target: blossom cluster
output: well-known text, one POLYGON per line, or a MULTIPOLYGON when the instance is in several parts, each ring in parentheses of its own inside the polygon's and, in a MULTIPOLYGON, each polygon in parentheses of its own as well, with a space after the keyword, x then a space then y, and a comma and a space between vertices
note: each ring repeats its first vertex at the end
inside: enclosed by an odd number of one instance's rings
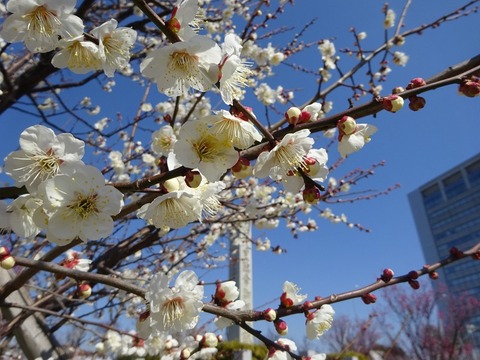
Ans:
POLYGON ((111 235, 113 228, 112 216, 119 213, 123 205, 123 194, 112 186, 106 185, 102 174, 97 168, 83 164, 84 143, 67 133, 56 135, 52 130, 41 125, 35 125, 24 130, 20 136, 20 149, 9 154, 5 159, 5 172, 13 178, 17 186, 25 186, 28 193, 20 196, 11 203, 0 216, 7 225, 20 237, 33 238, 45 229, 47 240, 64 246, 77 238, 83 241, 100 239, 111 235))
POLYGON ((28 49, 35 53, 44 53, 59 49, 52 59, 52 65, 58 68, 67 68, 76 73, 82 74, 94 70, 103 70, 108 77, 113 77, 115 70, 122 70, 127 67, 130 59, 130 50, 133 46, 137 36, 136 31, 129 28, 119 27, 117 20, 112 19, 93 29, 88 34, 84 34, 84 25, 82 19, 74 15, 76 0, 59 1, 55 0, 34 0, 30 1, 18 0, 9 0, 5 7, 11 14, 6 19, 0 34, 6 42, 23 42, 28 49))

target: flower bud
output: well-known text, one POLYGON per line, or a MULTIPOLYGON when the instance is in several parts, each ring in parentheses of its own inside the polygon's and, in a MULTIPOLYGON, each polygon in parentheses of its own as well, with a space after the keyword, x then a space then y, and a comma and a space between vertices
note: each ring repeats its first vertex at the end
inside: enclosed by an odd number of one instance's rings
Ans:
POLYGON ((285 114, 286 119, 288 123, 294 126, 299 122, 302 112, 299 108, 295 107, 290 107, 285 114))
POLYGON ((409 272, 407 276, 408 276, 409 279, 413 279, 414 280, 418 278, 419 276, 418 272, 414 270, 413 270, 409 272))
POLYGON ((315 204, 318 203, 318 202, 321 197, 321 195, 319 189, 315 187, 308 187, 310 188, 305 188, 302 193, 303 197, 303 200, 307 203, 311 204, 315 204))
POLYGON ((377 299, 376 295, 369 293, 365 294, 363 294, 362 297, 361 296, 363 302, 368 305, 369 304, 375 303, 377 299))
POLYGON ((396 112, 402 108, 404 104, 404 99, 401 97, 397 95, 391 95, 384 97, 382 100, 382 104, 384 109, 391 112, 396 112))
POLYGON ((78 285, 77 290, 77 296, 82 299, 86 299, 87 298, 91 295, 92 291, 91 286, 87 283, 82 283, 78 285))
POLYGON ((185 177, 185 181, 188 187, 189 186, 191 188, 196 188, 201 184, 202 180, 202 176, 199 171, 195 170, 190 170, 186 173, 185 177))
POLYGON ((410 280, 408 281, 409 285, 413 288, 412 289, 416 290, 420 288, 420 283, 416 280, 410 280))
POLYGON ((384 269, 382 274, 380 279, 387 283, 388 282, 393 278, 394 274, 393 270, 392 270, 388 268, 386 269, 384 269))
POLYGON ((180 189, 180 185, 178 180, 175 178, 171 179, 169 179, 164 182, 162 188, 167 192, 172 192, 177 191, 180 189))
POLYGON ((403 87, 399 86, 397 88, 396 86, 393 90, 392 88, 392 94, 396 95, 397 94, 404 92, 406 90, 403 87))
POLYGON ((349 135, 353 134, 356 130, 356 123, 355 119, 349 116, 343 116, 341 120, 338 121, 337 126, 337 127, 342 135, 349 135))
POLYGON ((458 90, 461 95, 464 95, 468 97, 475 97, 480 95, 480 82, 476 77, 475 80, 469 79, 470 80, 465 80, 459 85, 459 89, 458 90))
POLYGON ((429 271, 429 275, 428 273, 430 279, 435 280, 437 280, 439 276, 438 272, 434 271, 430 272, 429 271))
POLYGON ((186 348, 182 350, 180 354, 180 359, 183 360, 188 359, 191 355, 191 351, 187 348, 186 348))
POLYGON ((410 98, 409 96, 409 109, 413 111, 417 111, 421 109, 425 106, 426 102, 426 100, 422 97, 415 96, 411 96, 410 98))
POLYGON ((418 88, 426 85, 426 81, 422 78, 418 77, 420 78, 415 78, 411 80, 409 84, 407 85, 406 89, 408 90, 418 88))
POLYGON ((0 247, 0 267, 7 270, 12 268, 15 266, 15 262, 14 258, 10 255, 10 250, 6 247, 2 246, 3 247, 0 247))
POLYGON ((213 348, 217 346, 218 345, 218 341, 217 336, 213 333, 208 332, 210 333, 205 333, 205 334, 200 342, 200 346, 206 348, 213 348))
POLYGON ((288 326, 286 322, 280 319, 278 319, 274 321, 274 325, 275 329, 279 335, 284 336, 288 334, 288 326))
POLYGON ((250 165, 250 161, 246 158, 242 157, 240 157, 236 164, 231 168, 232 173, 234 177, 238 179, 242 179, 252 175, 253 169, 254 168, 250 165))
POLYGON ((275 310, 271 308, 267 308, 267 309, 263 311, 262 315, 265 320, 270 322, 276 320, 276 312, 275 310))
POLYGON ((463 252, 458 249, 459 248, 453 247, 449 250, 450 255, 455 259, 459 259, 463 257, 463 252))

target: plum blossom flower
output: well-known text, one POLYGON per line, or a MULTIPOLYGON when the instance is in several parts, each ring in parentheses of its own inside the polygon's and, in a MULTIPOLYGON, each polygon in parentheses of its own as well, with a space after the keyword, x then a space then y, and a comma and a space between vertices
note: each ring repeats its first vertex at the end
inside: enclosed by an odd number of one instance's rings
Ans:
POLYGON ((173 146, 177 140, 174 133, 174 129, 170 125, 166 125, 161 128, 153 133, 151 137, 151 149, 157 154, 161 156, 166 156, 173 150, 173 146))
POLYGON ((90 32, 99 40, 98 55, 101 61, 104 72, 109 77, 113 77, 115 70, 122 70, 128 66, 129 60, 131 55, 130 50, 133 46, 136 40, 137 34, 135 30, 124 27, 117 28, 118 22, 114 19, 111 19, 93 30, 90 32))
POLYGON ((202 206, 199 197, 188 191, 179 190, 170 192, 157 197, 152 203, 143 205, 141 209, 137 212, 137 216, 149 222, 158 228, 162 228, 167 227, 175 229, 181 228, 194 221, 199 221, 201 218, 202 206))
POLYGON ((243 92, 242 88, 247 85, 248 78, 252 73, 249 67, 251 65, 240 58, 242 47, 240 43, 241 39, 233 33, 228 33, 225 38, 222 48, 224 55, 219 67, 220 71, 219 75, 220 85, 220 91, 222 99, 227 105, 232 105, 234 99, 239 99, 243 96, 243 92))
POLYGON ((27 189, 30 193, 35 193, 39 184, 44 181, 58 174, 71 173, 77 167, 83 165, 82 158, 84 154, 84 142, 76 139, 69 133, 60 134, 56 136, 52 130, 40 125, 36 125, 26 129, 21 133, 19 142, 21 149, 10 153, 5 159, 5 172, 15 180, 17 186, 25 185, 27 189))
POLYGON ((300 288, 295 284, 291 282, 287 281, 286 280, 283 286, 283 292, 280 299, 282 305, 286 307, 290 307, 304 301, 307 297, 307 295, 301 295, 299 294, 300 288))
POLYGON ((359 151, 365 144, 369 142, 371 135, 377 132, 377 128, 375 126, 367 124, 356 124, 356 130, 352 134, 339 137, 340 138, 338 146, 338 150, 343 158, 354 152, 359 151))
POLYGON ((203 306, 202 300, 204 292, 202 286, 198 285, 198 277, 192 270, 187 270, 180 273, 177 278, 173 287, 169 287, 170 277, 162 273, 158 273, 154 275, 146 292, 145 296, 150 304, 150 323, 152 328, 161 332, 172 331, 182 331, 194 328, 198 322, 199 314, 203 306))
POLYGON ((65 258, 61 263, 60 265, 70 269, 78 270, 79 271, 88 272, 90 265, 92 261, 88 259, 82 259, 81 256, 82 254, 76 251, 70 250, 69 249, 66 253, 66 257, 65 258))
POLYGON ((74 38, 66 40, 62 40, 59 45, 63 48, 56 53, 52 60, 52 65, 60 69, 67 68, 73 72, 79 74, 84 74, 94 70, 98 70, 102 68, 102 63, 99 56, 99 49, 98 45, 90 41, 85 40, 85 36, 81 35, 74 38))
POLYGON ((204 117, 203 120, 211 123, 211 132, 223 138, 230 139, 234 147, 241 150, 248 148, 256 142, 254 141, 262 141, 262 136, 252 123, 247 120, 244 120, 237 117, 224 110, 220 110, 214 115, 204 117))
MULTIPOLYGON (((227 282, 218 283, 216 287, 216 291, 214 297, 215 304, 229 310, 239 310, 245 306, 245 302, 241 300, 237 300, 239 295, 239 291, 236 285, 235 281, 225 281, 227 282)), ((233 321, 229 319, 222 317, 217 317, 214 321, 217 328, 222 329, 231 325, 233 325, 233 321)))
MULTIPOLYGON (((276 349, 278 348, 271 347, 268 353, 267 359, 277 360, 293 360, 293 358, 287 351, 276 349)), ((296 344, 292 341, 288 339, 284 338, 281 338, 276 341, 277 344, 281 346, 286 350, 294 352, 298 349, 297 348, 296 344)))
POLYGON ((189 39, 196 35, 197 32, 203 19, 199 12, 199 7, 198 0, 178 0, 175 5, 172 11, 170 19, 166 21, 166 25, 183 40, 189 39))
POLYGON ((385 15, 384 23, 384 27, 385 29, 392 28, 395 24, 395 20, 396 16, 395 12, 391 9, 388 9, 385 15))
MULTIPOLYGON (((307 154, 305 158, 306 168, 301 170, 315 182, 324 182, 328 174, 328 167, 325 165, 328 160, 328 154, 325 149, 321 148, 319 149, 311 149, 307 154)), ((298 171, 292 171, 286 174, 288 175, 283 177, 283 184, 286 191, 296 193, 300 191, 305 184, 304 179, 298 171)))
POLYGON ((188 122, 181 127, 177 141, 174 146, 174 153, 179 163, 184 166, 193 169, 197 169, 211 182, 216 182, 229 169, 236 164, 239 158, 239 154, 233 147, 230 140, 225 133, 221 138, 218 134, 214 134, 211 130, 210 122, 203 119, 188 122))
POLYGON ((214 41, 204 36, 196 35, 185 41, 178 42, 152 51, 142 62, 140 66, 141 71, 144 76, 153 80, 157 85, 159 91, 171 97, 183 95, 187 95, 190 88, 203 92, 209 90, 218 79, 218 65, 221 59, 221 49, 214 41))
POLYGON ((58 45, 59 37, 66 39, 74 37, 82 34, 84 26, 82 20, 78 17, 72 14, 77 0, 66 0, 62 1, 54 0, 10 0, 7 4, 7 10, 12 13, 4 22, 1 34, 5 41, 12 42, 19 42, 24 41, 27 48, 33 52, 48 52, 55 49, 58 45))
POLYGON ((261 153, 258 157, 254 170, 254 175, 260 177, 265 177, 274 173, 286 174, 290 171, 294 171, 299 168, 302 169, 306 167, 305 156, 312 146, 314 141, 313 139, 308 137, 311 132, 307 129, 290 134, 287 134, 272 150, 261 153))
POLYGON ((78 236, 82 241, 97 240, 110 235, 113 230, 113 223, 112 216, 119 213, 123 204, 123 194, 112 186, 105 185, 105 180, 101 172, 93 166, 80 166, 73 175, 59 175, 46 181, 40 189, 40 196, 44 201, 43 205, 48 216, 48 224, 47 239, 52 241, 59 240, 63 243, 72 240, 78 236))
POLYGON ((41 230, 34 221, 34 213, 42 204, 41 200, 29 194, 18 196, 7 208, 8 219, 11 228, 19 237, 31 238, 35 237, 41 230))
POLYGON ((325 331, 329 330, 332 325, 333 321, 333 317, 335 313, 331 305, 327 304, 323 304, 321 308, 313 312, 308 314, 306 324, 306 330, 308 339, 312 340, 319 337, 323 335, 325 331))

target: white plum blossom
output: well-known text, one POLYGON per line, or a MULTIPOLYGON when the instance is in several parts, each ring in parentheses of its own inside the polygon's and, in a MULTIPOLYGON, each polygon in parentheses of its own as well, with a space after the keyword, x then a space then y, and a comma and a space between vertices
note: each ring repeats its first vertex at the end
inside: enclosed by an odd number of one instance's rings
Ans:
POLYGON ((73 14, 76 0, 9 0, 6 6, 7 10, 12 13, 3 24, 3 28, 0 34, 6 42, 19 42, 24 41, 27 48, 33 52, 48 52, 55 49, 58 46, 59 38, 68 39, 82 34, 84 26, 82 20, 73 14))
POLYGON ((369 142, 371 135, 377 132, 377 128, 375 126, 367 124, 356 124, 356 129, 354 133, 350 135, 342 135, 339 141, 338 146, 338 150, 343 158, 347 157, 350 153, 356 152, 363 148, 364 145, 369 142))
POLYGON ((244 61, 240 57, 242 47, 240 43, 241 39, 233 33, 229 33, 225 37, 224 43, 222 47, 223 53, 223 58, 220 63, 219 68, 220 91, 222 99, 227 105, 232 105, 234 99, 241 99, 243 96, 243 92, 242 88, 247 85, 248 79, 252 72, 249 68, 250 64, 244 61))
POLYGON ((306 106, 302 111, 302 113, 306 113, 309 114, 310 117, 309 117, 308 121, 314 121, 316 120, 323 115, 322 108, 322 104, 316 102, 306 106))
POLYGON ((170 125, 166 125, 161 128, 153 133, 151 137, 151 149, 157 154, 161 156, 166 156, 173 150, 173 146, 177 140, 174 133, 174 129, 170 125))
POLYGON ((82 158, 84 154, 84 142, 74 138, 71 134, 67 133, 56 135, 52 130, 41 125, 35 125, 24 130, 19 137, 20 149, 9 154, 5 159, 5 172, 12 177, 15 181, 16 186, 25 186, 30 193, 35 193, 39 184, 44 181, 58 174, 68 173, 72 173, 76 167, 83 165, 82 158))
POLYGON ((305 156, 312 147, 314 140, 308 137, 311 133, 307 128, 294 133, 287 134, 272 150, 263 152, 259 155, 254 168, 254 175, 262 178, 274 174, 287 174, 288 172, 306 168, 305 156))
POLYGON ((175 229, 181 228, 192 222, 201 220, 202 205, 199 198, 189 191, 184 191, 180 190, 170 192, 157 197, 152 203, 143 205, 141 209, 137 212, 137 216, 149 222, 158 228, 162 228, 167 227, 175 229))
POLYGON ((323 40, 323 41, 318 47, 318 48, 322 55, 322 60, 324 61, 326 69, 335 69, 336 67, 335 61, 336 61, 335 55, 336 51, 334 43, 327 39, 328 40, 323 40))
POLYGON ((127 67, 131 56, 130 51, 136 40, 137 34, 135 30, 124 27, 117 28, 118 23, 114 18, 97 27, 90 32, 99 40, 98 55, 101 61, 104 72, 109 77, 113 77, 115 70, 122 70, 127 67))
MULTIPOLYGON (((239 310, 245 306, 245 302, 241 300, 237 300, 239 295, 239 291, 236 285, 235 281, 225 281, 227 282, 218 283, 216 287, 216 291, 214 297, 215 304, 224 308, 231 311, 234 310, 239 310)), ((214 321, 217 328, 222 329, 231 325, 233 325, 233 321, 227 318, 221 317, 217 317, 214 321)))
POLYGON ((105 185, 105 180, 101 172, 93 166, 80 166, 73 175, 58 175, 44 182, 39 195, 44 201, 43 205, 48 216, 48 226, 47 239, 52 241, 59 240, 70 241, 78 236, 82 241, 93 240, 98 240, 111 234, 113 230, 113 221, 112 216, 119 213, 123 205, 123 194, 113 186, 105 185))
POLYGON ((331 305, 325 304, 321 306, 321 308, 316 310, 312 312, 307 315, 306 328, 307 335, 308 339, 312 340, 318 338, 324 334, 324 332, 330 329, 332 325, 333 321, 333 317, 335 313, 331 305))
POLYGON ((199 314, 203 306, 202 302, 204 291, 202 286, 198 285, 198 277, 192 270, 187 270, 180 273, 177 278, 173 287, 169 287, 170 277, 162 273, 158 273, 154 275, 146 292, 145 297, 150 304, 150 323, 152 328, 160 332, 173 331, 182 331, 194 328, 198 322, 199 314))
POLYGON ((218 65, 221 59, 221 49, 214 41, 204 36, 197 35, 185 41, 177 42, 155 50, 148 54, 140 65, 141 72, 146 77, 153 80, 157 85, 159 91, 171 97, 183 95, 187 95, 190 88, 203 92, 209 90, 218 80, 218 65))
MULTIPOLYGON (((277 360, 293 360, 293 358, 287 351, 276 349, 278 348, 271 347, 267 357, 268 359, 277 360)), ((296 352, 297 348, 296 343, 291 340, 285 338, 281 338, 276 341, 277 344, 281 346, 286 350, 294 352, 296 352)))
POLYGON ((283 292, 280 298, 281 304, 286 307, 290 307, 294 305, 298 304, 304 301, 307 297, 307 295, 303 295, 299 294, 300 288, 295 284, 289 281, 285 281, 283 287, 283 292))
POLYGON ((214 115, 204 117, 203 120, 210 123, 210 131, 214 134, 220 137, 229 139, 234 147, 241 150, 248 148, 256 142, 262 141, 262 136, 252 123, 247 120, 244 120, 235 116, 224 110, 220 110, 214 115))
POLYGON ((399 66, 404 66, 407 64, 409 57, 409 56, 404 53, 399 51, 395 51, 393 55, 393 63, 399 66))
POLYGON ((395 21, 396 15, 393 9, 388 9, 385 15, 384 24, 384 28, 386 29, 391 28, 395 25, 395 21))
POLYGON ((102 69, 102 64, 99 55, 99 49, 98 45, 90 41, 85 40, 85 36, 81 35, 80 36, 66 40, 61 40, 59 45, 63 48, 56 53, 52 59, 52 65, 61 69, 67 68, 73 72, 79 74, 84 74, 92 71, 102 69))
POLYGON ((257 86, 254 92, 258 100, 267 106, 272 105, 276 102, 277 98, 277 92, 273 89, 267 84, 266 83, 262 83, 258 86, 257 86))
POLYGON ((183 40, 189 39, 196 35, 196 34, 199 29, 201 21, 203 20, 199 12, 199 7, 198 0, 177 0, 177 1, 172 11, 170 19, 166 21, 166 25, 183 40))
POLYGON ((197 169, 211 182, 216 182, 229 169, 236 164, 239 158, 239 154, 233 147, 230 139, 228 139, 226 134, 221 135, 212 133, 209 121, 201 120, 204 118, 194 121, 190 121, 183 125, 180 130, 177 141, 174 146, 174 151, 177 161, 182 165, 188 168, 197 169))
POLYGON ((8 207, 7 212, 10 228, 20 237, 31 238, 35 237, 41 230, 34 221, 34 213, 42 204, 41 200, 29 194, 18 196, 8 207))
MULTIPOLYGON (((319 149, 311 149, 307 154, 305 158, 306 166, 302 171, 315 182, 324 182, 329 172, 326 163, 328 160, 328 154, 325 149, 321 148, 319 149)), ((304 178, 296 171, 292 171, 283 176, 283 184, 286 191, 296 193, 300 191, 304 185, 304 178)))

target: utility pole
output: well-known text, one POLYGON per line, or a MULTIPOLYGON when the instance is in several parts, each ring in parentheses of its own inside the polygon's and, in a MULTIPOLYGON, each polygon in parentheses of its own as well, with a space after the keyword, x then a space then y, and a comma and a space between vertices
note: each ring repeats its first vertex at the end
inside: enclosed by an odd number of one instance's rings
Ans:
MULTIPOLYGON (((239 290, 239 299, 244 300, 246 309, 252 309, 253 305, 252 248, 251 236, 252 234, 252 221, 239 221, 236 225, 237 231, 231 232, 230 245, 230 279, 235 281, 239 290)), ((227 328, 227 336, 228 340, 235 340, 245 344, 253 344, 253 335, 247 332, 235 324, 227 328)), ((240 358, 243 360, 247 360, 251 359, 251 351, 243 351, 240 358)))

